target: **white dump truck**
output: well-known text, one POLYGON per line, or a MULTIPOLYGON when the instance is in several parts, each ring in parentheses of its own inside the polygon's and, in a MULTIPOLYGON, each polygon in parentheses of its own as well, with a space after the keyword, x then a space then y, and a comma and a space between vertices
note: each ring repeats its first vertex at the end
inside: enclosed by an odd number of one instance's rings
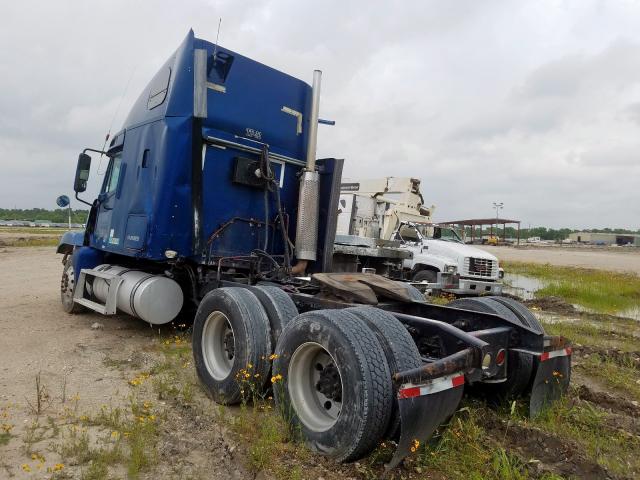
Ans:
POLYGON ((489 253, 465 244, 453 229, 432 223, 433 206, 426 208, 420 189, 420 180, 406 177, 388 177, 380 179, 342 183, 341 190, 335 248, 336 255, 358 257, 351 269, 357 271, 363 268, 375 269, 377 273, 425 284, 430 288, 458 294, 483 294, 500 295, 502 291, 501 274, 497 258, 489 253))

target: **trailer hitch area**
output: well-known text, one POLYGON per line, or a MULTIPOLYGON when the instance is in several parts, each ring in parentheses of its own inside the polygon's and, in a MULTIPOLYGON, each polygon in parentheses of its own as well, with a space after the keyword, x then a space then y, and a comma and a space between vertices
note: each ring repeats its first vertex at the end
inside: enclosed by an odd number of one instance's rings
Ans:
POLYGON ((399 465, 402 460, 430 438, 438 427, 454 414, 462 398, 465 380, 465 372, 475 367, 480 361, 479 355, 475 348, 468 348, 450 356, 416 369, 395 374, 393 379, 400 384, 397 395, 399 410, 401 418, 401 433, 396 450, 392 459, 384 468, 388 471, 399 465))
POLYGON ((529 406, 529 413, 531 418, 537 416, 546 407, 560 398, 567 390, 570 382, 571 370, 571 359, 572 349, 563 337, 545 337, 545 345, 543 353, 535 357, 535 372, 531 386, 531 392, 529 406))

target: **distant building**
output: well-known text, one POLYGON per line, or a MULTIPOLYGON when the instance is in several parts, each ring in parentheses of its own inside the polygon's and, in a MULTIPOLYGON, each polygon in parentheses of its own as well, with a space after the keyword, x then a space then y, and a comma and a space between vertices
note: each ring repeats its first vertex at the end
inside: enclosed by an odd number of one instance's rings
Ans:
POLYGON ((640 234, 629 234, 607 233, 578 232, 569 234, 570 239, 578 243, 583 243, 597 245, 629 245, 640 246, 640 234))

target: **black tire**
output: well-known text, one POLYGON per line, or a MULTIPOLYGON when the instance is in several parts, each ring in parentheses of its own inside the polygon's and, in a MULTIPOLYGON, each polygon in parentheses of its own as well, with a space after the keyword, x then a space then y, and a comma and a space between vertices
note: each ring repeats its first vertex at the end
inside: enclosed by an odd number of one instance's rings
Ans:
MULTIPOLYGON (((422 366, 421 356, 413 339, 405 327, 391 314, 375 307, 364 306, 349 308, 345 310, 357 316, 366 322, 369 327, 375 334, 383 348, 390 370, 391 375, 400 372, 413 369, 422 366)), ((385 438, 397 439, 400 433, 401 423, 397 399, 397 389, 394 384, 394 399, 389 426, 386 433, 385 438)))
POLYGON ((263 307, 268 317, 271 330, 271 344, 273 349, 275 349, 279 336, 288 323, 294 319, 299 313, 291 297, 278 287, 258 285, 247 288, 256 295, 263 307))
MULTIPOLYGON (((516 397, 523 394, 528 388, 534 369, 534 360, 532 355, 509 350, 507 358, 507 380, 500 383, 479 383, 474 385, 477 390, 489 399, 494 398, 500 400, 516 397)), ((446 306, 482 312, 496 314, 516 324, 524 325, 521 319, 509 308, 492 297, 480 297, 476 298, 466 298, 455 300, 446 306)))
POLYGON ((387 429, 391 412, 393 390, 390 372, 383 348, 373 332, 368 328, 367 323, 355 315, 342 310, 321 310, 301 314, 284 329, 276 349, 277 357, 273 365, 275 375, 274 394, 277 406, 285 418, 302 434, 310 448, 341 461, 351 461, 362 457, 375 448, 387 429), (316 362, 319 354, 328 360, 324 365, 316 362), (336 405, 340 406, 337 413, 330 414, 336 405))
POLYGON ((430 283, 434 283, 437 282, 437 272, 432 270, 427 269, 423 269, 416 272, 413 276, 412 280, 415 282, 419 282, 426 281, 430 283))
MULTIPOLYGON (((271 337, 268 317, 256 295, 250 291, 242 288, 219 288, 208 293, 201 301, 194 320, 192 339, 193 353, 196 371, 200 380, 214 401, 227 405, 239 403, 243 399, 243 382, 251 382, 260 390, 267 384, 270 367, 269 356, 271 352, 271 337), (250 376, 245 379, 243 370, 250 376)), ((245 391, 247 397, 249 392, 245 391)))
POLYGON ((65 312, 72 314, 82 313, 88 311, 85 307, 74 302, 73 298, 75 287, 75 274, 72 260, 72 256, 68 255, 63 264, 63 271, 61 281, 61 300, 62 306, 65 312))
POLYGON ((512 311, 520 320, 522 324, 540 333, 544 333, 544 329, 542 325, 535 315, 524 305, 516 300, 508 297, 494 296, 490 297, 486 297, 504 305, 512 311))

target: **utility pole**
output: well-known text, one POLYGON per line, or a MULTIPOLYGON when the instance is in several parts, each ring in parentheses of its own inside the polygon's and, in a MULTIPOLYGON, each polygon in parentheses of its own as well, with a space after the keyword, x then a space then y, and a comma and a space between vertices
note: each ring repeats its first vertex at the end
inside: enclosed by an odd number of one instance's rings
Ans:
POLYGON ((499 210, 503 208, 503 202, 493 202, 493 205, 496 211, 496 236, 497 238, 498 230, 498 224, 499 214, 499 210))

